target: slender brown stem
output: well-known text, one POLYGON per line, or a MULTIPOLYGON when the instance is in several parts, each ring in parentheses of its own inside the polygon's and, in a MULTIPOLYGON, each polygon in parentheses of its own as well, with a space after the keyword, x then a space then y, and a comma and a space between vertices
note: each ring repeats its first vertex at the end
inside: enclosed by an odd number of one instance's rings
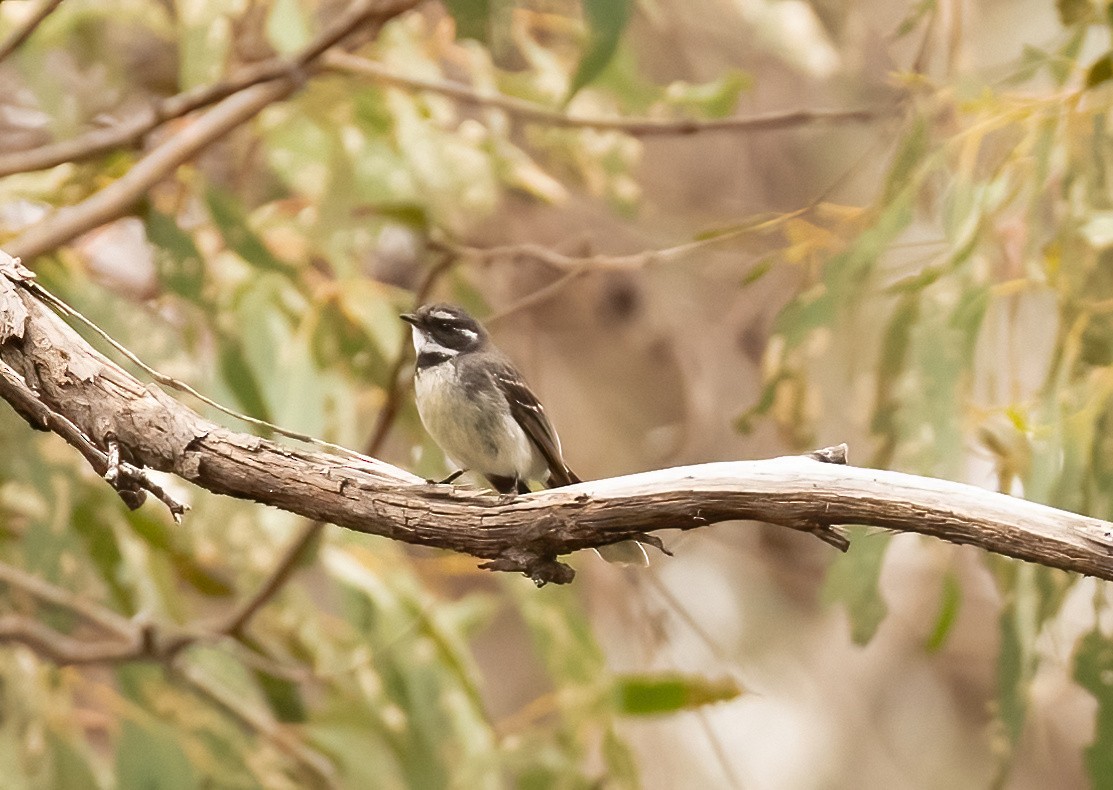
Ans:
POLYGON ((559 111, 538 104, 502 94, 480 93, 466 84, 444 80, 420 78, 398 74, 374 61, 343 52, 329 52, 322 59, 322 66, 328 69, 364 77, 379 83, 413 91, 426 91, 449 97, 460 102, 503 111, 523 121, 559 127, 618 131, 634 136, 679 136, 718 131, 739 132, 768 131, 823 124, 865 123, 897 114, 901 110, 898 102, 888 106, 844 110, 822 109, 808 109, 767 113, 753 116, 711 119, 669 119, 580 116, 559 111))
POLYGON ((553 298, 562 290, 588 272, 591 268, 587 263, 577 268, 569 270, 550 283, 531 292, 493 314, 485 318, 483 323, 487 326, 491 326, 517 313, 537 306, 553 298))
POLYGON ((309 521, 303 525, 280 557, 275 567, 253 594, 238 605, 224 622, 219 626, 219 631, 234 637, 242 636, 247 626, 259 611, 277 594, 294 573, 303 556, 325 525, 322 521, 309 521))
MULTIPOLYGON (((403 398, 408 390, 404 373, 410 360, 409 351, 411 343, 408 333, 404 333, 395 357, 395 361, 389 374, 389 381, 385 399, 365 448, 365 454, 375 458, 380 452, 396 420, 403 398)), ((426 272, 425 276, 415 292, 415 304, 419 305, 427 300, 437 283, 452 267, 457 261, 457 256, 449 252, 441 255, 439 260, 426 272)))
POLYGON ((44 0, 39 9, 20 27, 11 33, 0 45, 0 62, 8 57, 26 41, 49 15, 61 4, 62 0, 44 0))

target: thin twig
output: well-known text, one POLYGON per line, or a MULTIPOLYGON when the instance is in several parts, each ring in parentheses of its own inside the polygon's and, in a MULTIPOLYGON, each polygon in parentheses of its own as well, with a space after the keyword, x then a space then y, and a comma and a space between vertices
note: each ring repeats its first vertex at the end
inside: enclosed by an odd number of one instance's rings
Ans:
POLYGON ((767 232, 788 221, 812 211, 815 207, 814 203, 800 209, 770 218, 742 224, 711 236, 665 248, 644 250, 634 253, 619 255, 593 254, 584 256, 570 255, 537 243, 523 243, 478 247, 441 238, 429 239, 429 247, 482 263, 503 259, 532 259, 557 268, 576 271, 584 268, 607 271, 628 271, 639 270, 653 264, 680 259, 697 251, 723 243, 751 233, 767 232))
POLYGON ((16 642, 26 645, 39 654, 60 665, 78 665, 98 663, 113 663, 141 658, 141 645, 115 639, 90 642, 85 639, 76 639, 60 633, 32 619, 17 615, 2 615, 0 619, 0 643, 16 642))
POLYGON ((533 291, 484 319, 485 326, 491 326, 521 311, 532 308, 554 297, 571 283, 590 271, 590 265, 586 263, 579 267, 570 269, 552 282, 533 291))
POLYGON ((69 591, 49 583, 21 569, 6 563, 0 562, 0 581, 6 585, 20 589, 41 600, 77 614, 89 621, 116 635, 128 638, 134 635, 135 625, 132 621, 101 605, 93 603, 69 591))
MULTIPOLYGON (((736 663, 735 659, 727 655, 722 647, 692 615, 677 598, 657 574, 651 570, 643 576, 657 594, 667 605, 688 627, 708 649, 716 659, 725 665, 730 666, 736 663)), ((636 577, 641 579, 642 575, 636 577)))
POLYGON ((341 52, 329 52, 322 57, 321 64, 324 68, 368 78, 378 82, 407 90, 433 92, 465 103, 502 110, 523 121, 565 128, 586 128, 618 131, 634 136, 676 136, 718 131, 747 132, 766 131, 822 124, 863 123, 898 114, 900 105, 844 110, 821 109, 774 112, 753 116, 712 119, 667 119, 577 116, 507 95, 478 92, 466 84, 445 80, 420 78, 398 74, 372 60, 341 52))
POLYGON ((727 752, 720 740, 717 733, 711 725, 706 712, 703 708, 696 708, 693 712, 724 775, 730 787, 740 790, 746 786, 739 778, 730 760, 727 752))
MULTIPOLYGON (((27 259, 40 255, 72 240, 81 234, 127 213, 149 190, 178 166, 189 160, 206 147, 257 114, 267 106, 290 95, 300 87, 301 81, 295 73, 250 87, 227 97, 143 157, 123 176, 79 203, 56 211, 29 228, 5 247, 10 254, 27 259)), ((348 34, 357 26, 373 18, 381 23, 415 6, 419 0, 393 0, 389 3, 370 0, 354 0, 329 27, 327 32, 306 49, 306 57, 316 57, 319 51, 348 34)))
POLYGON ((221 624, 218 630, 232 637, 241 637, 247 626, 254 617, 281 589, 293 574, 307 549, 325 526, 324 522, 314 520, 306 523, 290 543, 267 578, 262 582, 254 594, 243 600, 221 624))
POLYGON ((10 34, 0 45, 0 61, 4 60, 23 44, 49 15, 61 4, 62 0, 44 0, 42 5, 25 23, 10 34))

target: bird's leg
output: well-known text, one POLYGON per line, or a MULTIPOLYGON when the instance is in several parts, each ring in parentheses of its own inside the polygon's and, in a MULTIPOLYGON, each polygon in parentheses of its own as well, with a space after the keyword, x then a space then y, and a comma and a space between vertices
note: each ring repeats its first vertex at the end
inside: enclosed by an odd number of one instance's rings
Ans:
POLYGON ((518 477, 490 475, 485 475, 493 488, 501 495, 500 499, 503 504, 508 503, 514 499, 517 494, 529 493, 528 485, 518 477))
POLYGON ((436 482, 441 485, 451 484, 469 470, 465 469, 458 469, 442 480, 436 482))

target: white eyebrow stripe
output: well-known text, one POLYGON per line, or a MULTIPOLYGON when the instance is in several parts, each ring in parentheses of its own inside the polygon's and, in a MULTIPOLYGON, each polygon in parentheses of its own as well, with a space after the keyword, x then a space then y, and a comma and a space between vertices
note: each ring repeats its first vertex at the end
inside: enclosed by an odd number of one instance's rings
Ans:
POLYGON ((441 320, 449 321, 453 321, 458 318, 456 315, 445 311, 433 311, 430 315, 430 317, 441 320))

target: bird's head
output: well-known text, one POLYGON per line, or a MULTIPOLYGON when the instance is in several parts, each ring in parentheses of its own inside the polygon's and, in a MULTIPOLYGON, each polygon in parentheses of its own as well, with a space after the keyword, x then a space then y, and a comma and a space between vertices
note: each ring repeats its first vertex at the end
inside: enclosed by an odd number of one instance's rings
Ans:
POLYGON ((412 313, 401 314, 401 318, 412 326, 414 347, 419 355, 424 351, 433 350, 453 356, 459 353, 479 349, 487 343, 488 335, 482 325, 461 308, 450 304, 438 303, 420 307, 412 313))

